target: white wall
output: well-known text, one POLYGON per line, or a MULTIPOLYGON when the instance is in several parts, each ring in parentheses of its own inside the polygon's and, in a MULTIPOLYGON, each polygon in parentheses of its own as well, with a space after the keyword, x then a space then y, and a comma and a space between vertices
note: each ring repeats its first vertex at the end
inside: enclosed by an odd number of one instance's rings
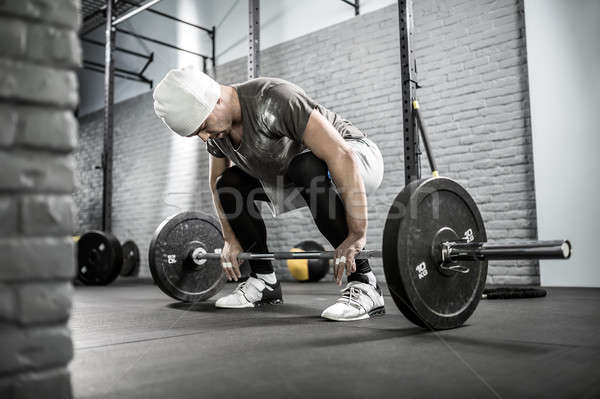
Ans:
POLYGON ((600 286, 600 269, 598 261, 596 237, 600 220, 600 159, 598 155, 600 142, 600 0, 525 0, 525 10, 532 120, 533 144, 539 238, 543 239, 568 238, 572 240, 574 251, 570 261, 540 261, 541 284, 547 286, 600 286))
MULTIPOLYGON (((221 64, 247 55, 248 13, 248 0, 164 0, 152 8, 205 27, 217 26, 216 45, 217 64, 221 64)), ((340 0, 261 0, 261 48, 264 49, 354 17, 354 9, 340 0)), ((211 55, 211 42, 207 34, 196 29, 147 12, 142 12, 123 24, 122 28, 204 54, 211 55)), ((123 35, 117 35, 117 46, 148 54, 153 51, 156 58, 144 75, 157 83, 169 69, 194 64, 201 66, 201 58, 123 35)), ((95 72, 83 70, 79 73, 80 89, 80 101, 79 116, 103 108, 103 75, 95 72)), ((115 102, 119 102, 151 90, 148 85, 117 78, 115 86, 115 102)), ((138 70, 142 67, 144 60, 115 52, 116 65, 125 69, 138 70)), ((104 63, 103 48, 83 43, 84 59, 104 63)), ((397 0, 361 0, 361 14, 375 10, 395 2, 397 0)), ((97 40, 104 41, 104 29, 100 28, 88 36, 97 40)))
MULTIPOLYGON (((354 17, 354 8, 339 0, 261 0, 260 4, 261 22, 261 48, 265 49, 278 44, 335 24, 354 17)), ((248 29, 248 0, 229 0, 216 2, 214 10, 218 29, 220 33, 217 37, 217 55, 219 64, 247 55, 248 51, 247 37, 248 29)), ((370 12, 396 2, 396 0, 360 0, 360 13, 362 14, 370 12)))

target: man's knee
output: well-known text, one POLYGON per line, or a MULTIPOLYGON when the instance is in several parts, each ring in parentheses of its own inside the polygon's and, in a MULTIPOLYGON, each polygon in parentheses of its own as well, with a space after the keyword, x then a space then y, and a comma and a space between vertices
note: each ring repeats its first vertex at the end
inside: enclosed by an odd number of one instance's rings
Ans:
POLYGON ((328 171, 327 164, 323 161, 315 156, 312 152, 308 152, 297 155, 290 163, 287 174, 291 181, 298 186, 309 187, 315 182, 314 178, 318 178, 322 181, 326 181, 328 171))

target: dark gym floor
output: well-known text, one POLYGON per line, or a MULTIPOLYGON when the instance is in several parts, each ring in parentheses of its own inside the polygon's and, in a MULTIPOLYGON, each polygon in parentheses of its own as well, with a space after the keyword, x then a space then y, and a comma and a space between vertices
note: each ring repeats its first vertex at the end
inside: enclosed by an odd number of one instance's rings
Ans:
MULTIPOLYGON (((337 287, 330 283, 305 284, 284 283, 285 304, 256 310, 216 310, 214 301, 194 306, 174 302, 153 285, 119 281, 108 287, 76 287, 72 325, 75 355, 71 367, 75 398, 326 398, 360 398, 383 397, 406 398, 516 398, 530 397, 600 398, 600 289, 549 288, 546 298, 483 301, 464 328, 434 333, 415 327, 400 314, 390 297, 386 296, 387 315, 375 319, 349 323, 336 323, 319 319, 320 311, 337 298, 337 287)), ((228 284, 220 296, 234 288, 234 284, 228 284)))

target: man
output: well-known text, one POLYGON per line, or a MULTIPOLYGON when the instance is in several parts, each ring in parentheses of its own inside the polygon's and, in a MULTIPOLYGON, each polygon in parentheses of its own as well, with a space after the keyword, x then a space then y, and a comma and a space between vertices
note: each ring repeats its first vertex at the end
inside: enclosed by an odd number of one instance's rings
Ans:
MULTIPOLYGON (((322 312, 322 317, 340 321, 360 320, 385 311, 383 297, 367 260, 355 260, 355 255, 365 247, 367 227, 367 193, 377 189, 383 177, 383 159, 377 146, 349 122, 315 102, 299 87, 281 79, 260 78, 232 86, 222 86, 207 75, 193 68, 170 70, 154 91, 154 110, 170 130, 184 137, 200 137, 206 144, 210 159, 210 185, 216 210, 220 219, 225 243, 222 252, 222 266, 228 279, 237 281, 241 277, 237 255, 242 252, 268 253, 266 226, 254 201, 265 201, 275 215, 308 205, 318 229, 335 249, 334 276, 340 286, 345 272, 348 282, 339 299, 322 312)), ((242 308, 282 302, 282 292, 270 260, 250 260, 251 276, 230 294, 216 301, 218 308, 242 308)))

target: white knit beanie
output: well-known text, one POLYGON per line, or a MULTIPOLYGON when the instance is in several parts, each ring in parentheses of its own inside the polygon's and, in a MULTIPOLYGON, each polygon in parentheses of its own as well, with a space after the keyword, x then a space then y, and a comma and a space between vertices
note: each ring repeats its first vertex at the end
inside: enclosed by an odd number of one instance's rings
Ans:
POLYGON ((170 70, 157 86, 153 93, 155 113, 171 131, 182 136, 188 136, 196 131, 212 111, 220 95, 220 85, 210 77, 198 69, 190 67, 170 70))

